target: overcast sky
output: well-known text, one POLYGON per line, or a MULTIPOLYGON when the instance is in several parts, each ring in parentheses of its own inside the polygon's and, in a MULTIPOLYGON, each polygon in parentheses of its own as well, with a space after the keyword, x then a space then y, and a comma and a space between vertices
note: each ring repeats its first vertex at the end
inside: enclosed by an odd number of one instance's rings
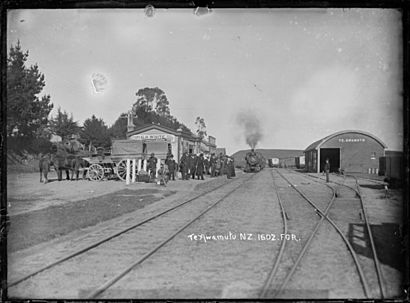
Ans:
POLYGON ((227 148, 229 154, 248 147, 236 118, 239 112, 251 112, 258 116, 263 134, 257 148, 305 149, 310 143, 337 131, 355 129, 370 132, 386 143, 389 149, 402 151, 402 89, 401 16, 398 11, 385 9, 252 9, 213 10, 208 16, 195 16, 192 10, 157 10, 153 18, 146 17, 143 10, 79 10, 15 10, 8 13, 8 47, 20 40, 23 50, 29 50, 29 64, 38 63, 41 72, 45 74, 46 85, 44 92, 50 95, 56 111, 59 106, 74 116, 81 124, 94 114, 111 126, 121 113, 128 111, 136 100, 135 93, 143 87, 159 87, 165 92, 170 102, 170 113, 193 130, 195 118, 199 115, 205 119, 208 134, 216 137, 218 146, 227 148), (92 80, 93 75, 106 79, 102 91, 96 93, 92 80))

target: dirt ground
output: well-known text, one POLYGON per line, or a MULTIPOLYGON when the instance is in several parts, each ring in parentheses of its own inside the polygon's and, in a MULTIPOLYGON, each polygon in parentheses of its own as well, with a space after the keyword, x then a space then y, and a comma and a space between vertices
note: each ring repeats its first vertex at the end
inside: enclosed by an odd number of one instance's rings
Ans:
POLYGON ((63 180, 59 181, 52 179, 50 183, 45 184, 39 182, 39 173, 13 173, 7 175, 8 212, 11 216, 45 208, 52 206, 62 205, 71 202, 94 198, 125 189, 130 189, 155 188, 155 184, 135 183, 127 186, 124 182, 112 180, 95 182, 86 180, 72 181, 63 180))
MULTIPOLYGON (((277 234, 282 233, 282 224, 277 204, 271 202, 275 195, 270 184, 272 180, 265 169, 256 179, 242 186, 237 193, 219 206, 205 218, 188 228, 185 233, 159 252, 154 258, 113 288, 112 293, 108 292, 107 297, 139 298, 183 297, 206 297, 207 293, 214 297, 237 298, 256 297, 280 242, 239 241, 209 242, 191 241, 187 235, 200 233, 219 234, 249 232, 253 234, 271 232, 277 234)), ((204 181, 195 180, 170 182, 167 187, 141 183, 127 185, 119 181, 92 182, 88 181, 56 181, 45 185, 38 182, 37 174, 17 174, 8 177, 8 192, 12 226, 18 222, 23 225, 31 219, 36 222, 47 221, 41 232, 34 233, 45 237, 9 253, 9 281, 14 280, 79 248, 106 236, 107 230, 113 232, 177 204, 196 193, 229 183, 225 176, 204 181), (66 228, 61 231, 58 223, 63 223, 66 228), (68 214, 68 220, 63 221, 63 214, 68 214), (48 232, 56 236, 47 238, 48 232)), ((91 251, 84 256, 54 270, 52 274, 45 272, 11 289, 9 294, 31 298, 78 298, 85 294, 77 291, 88 291, 110 277, 123 266, 139 255, 143 255, 153 242, 170 233, 173 226, 182 226, 180 220, 186 220, 201 208, 197 202, 187 215, 178 215, 161 224, 153 223, 142 228, 134 234, 119 238, 98 251, 91 251)), ((398 224, 402 197, 392 191, 388 199, 381 198, 382 191, 372 188, 365 188, 366 205, 372 225, 398 224)), ((395 284, 399 284, 397 271, 394 264, 384 264, 385 279, 391 279, 395 284)), ((329 251, 334 250, 328 258, 339 262, 340 272, 344 270, 344 256, 340 256, 331 240, 328 244, 329 251)), ((337 284, 340 276, 331 271, 321 277, 320 285, 337 284)), ((313 265, 305 267, 309 277, 324 259, 306 260, 313 265)), ((315 279, 302 279, 304 284, 295 286, 296 290, 306 289, 307 282, 313 283, 315 279)), ((17 229, 15 246, 34 240, 20 240, 17 229)), ((324 240, 317 252, 313 257, 324 251, 324 240)), ((234 180, 236 184, 245 176, 240 173, 234 180)), ((325 230, 321 235, 327 240, 329 232, 325 230)), ((333 297, 346 297, 343 293, 338 294, 332 293, 333 297)), ((329 294, 329 288, 324 290, 324 298, 329 294)), ((295 247, 301 245, 301 241, 292 243, 295 247)), ((323 291, 316 285, 312 289, 323 291)))
POLYGON ((7 176, 8 213, 11 221, 8 237, 8 251, 12 252, 65 235, 75 230, 95 225, 102 222, 142 208, 176 193, 205 190, 218 180, 209 178, 205 181, 193 180, 186 181, 178 180, 169 182, 166 187, 151 183, 132 183, 128 185, 123 181, 109 180, 95 182, 86 180, 70 181, 66 180, 60 181, 53 179, 47 184, 39 183, 39 175, 35 173, 12 173, 7 176))

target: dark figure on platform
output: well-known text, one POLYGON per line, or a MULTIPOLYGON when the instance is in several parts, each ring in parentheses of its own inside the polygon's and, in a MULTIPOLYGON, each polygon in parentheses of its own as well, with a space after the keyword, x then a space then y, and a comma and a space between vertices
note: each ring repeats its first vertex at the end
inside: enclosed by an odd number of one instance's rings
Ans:
POLYGON ((235 177, 235 173, 234 166, 233 158, 229 157, 227 157, 226 170, 227 178, 230 179, 233 177, 235 177))
POLYGON ((214 153, 212 153, 210 159, 209 163, 210 161, 211 173, 211 177, 215 177, 216 175, 216 158, 214 153))
POLYGON ((208 156, 206 157, 204 157, 204 174, 210 175, 208 174, 210 174, 209 170, 210 166, 210 162, 208 156))
POLYGON ((219 156, 221 161, 221 163, 220 161, 221 165, 219 172, 219 174, 221 177, 224 173, 225 175, 225 167, 226 159, 225 154, 224 156, 221 152, 219 156))
POLYGON ((222 172, 223 175, 227 175, 228 173, 228 167, 229 157, 226 155, 223 156, 222 172))
POLYGON ((182 175, 182 179, 184 180, 188 180, 189 176, 188 178, 189 160, 189 155, 188 157, 187 152, 184 152, 180 160, 180 170, 182 175))
POLYGON ((216 176, 220 176, 221 175, 222 159, 221 157, 217 157, 215 161, 215 174, 216 176))
POLYGON ((156 158, 154 153, 153 152, 148 160, 148 169, 150 172, 150 177, 151 179, 155 179, 156 177, 156 168, 158 160, 157 158, 156 158))
POLYGON ((202 152, 196 160, 196 172, 198 180, 201 178, 201 180, 204 180, 203 171, 204 173, 204 158, 202 152))
POLYGON ((190 167, 190 174, 192 179, 195 179, 196 172, 196 168, 197 156, 195 154, 191 154, 190 167))
POLYGON ((326 182, 329 182, 330 165, 329 159, 326 159, 325 167, 324 168, 326 176, 326 182))
POLYGON ((173 155, 171 154, 167 160, 166 159, 165 163, 168 167, 169 173, 169 180, 171 180, 171 178, 174 182, 175 178, 175 172, 177 168, 177 166, 175 160, 173 159, 173 155))
POLYGON ((235 164, 234 159, 235 158, 231 157, 231 177, 236 177, 235 168, 235 164))

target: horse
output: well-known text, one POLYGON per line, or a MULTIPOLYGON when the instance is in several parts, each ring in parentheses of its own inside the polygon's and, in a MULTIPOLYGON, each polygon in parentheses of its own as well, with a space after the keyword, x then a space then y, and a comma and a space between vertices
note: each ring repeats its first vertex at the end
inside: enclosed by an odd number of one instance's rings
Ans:
POLYGON ((76 140, 64 140, 64 141, 56 143, 52 146, 52 157, 51 161, 54 166, 57 173, 58 180, 61 181, 62 179, 63 169, 66 173, 66 179, 70 181, 70 171, 72 171, 71 178, 75 177, 74 176, 74 172, 78 174, 80 166, 85 167, 85 164, 80 160, 76 160, 78 154, 84 152, 84 145, 76 140))
POLYGON ((80 168, 82 168, 83 170, 83 175, 82 177, 83 181, 86 177, 86 175, 87 171, 84 168, 88 165, 87 164, 85 160, 83 159, 78 155, 77 154, 73 160, 72 158, 71 165, 71 178, 72 182, 74 179, 74 175, 76 175, 76 179, 74 180, 78 180, 79 178, 80 168))
POLYGON ((63 144, 60 143, 58 144, 53 145, 52 150, 51 158, 51 162, 54 167, 57 174, 58 181, 62 181, 62 171, 65 170, 66 172, 66 180, 70 180, 69 172, 70 168, 70 165, 67 158, 69 155, 65 148, 63 144))

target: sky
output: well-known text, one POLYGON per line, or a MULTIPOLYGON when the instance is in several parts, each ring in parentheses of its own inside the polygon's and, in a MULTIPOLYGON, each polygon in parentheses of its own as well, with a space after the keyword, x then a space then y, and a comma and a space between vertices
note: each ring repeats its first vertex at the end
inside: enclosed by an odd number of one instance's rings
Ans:
POLYGON ((54 109, 50 115, 55 115, 58 106, 69 113, 81 124, 93 115, 103 119, 110 127, 121 113, 129 111, 136 100, 136 92, 143 87, 160 87, 169 99, 171 114, 194 131, 196 116, 204 117, 208 135, 215 136, 218 147, 225 147, 229 154, 249 147, 245 140, 243 126, 236 117, 245 113, 255 116, 260 123, 261 137, 256 148, 303 149, 315 141, 340 130, 359 130, 369 132, 382 140, 390 150, 402 150, 403 135, 402 108, 402 29, 400 12, 392 9, 214 9, 208 15, 196 16, 191 9, 156 9, 153 17, 147 17, 142 9, 38 9, 34 10, 12 10, 8 12, 8 48, 19 40, 23 49, 29 51, 28 65, 37 63, 47 82, 42 94, 50 94, 54 109))

